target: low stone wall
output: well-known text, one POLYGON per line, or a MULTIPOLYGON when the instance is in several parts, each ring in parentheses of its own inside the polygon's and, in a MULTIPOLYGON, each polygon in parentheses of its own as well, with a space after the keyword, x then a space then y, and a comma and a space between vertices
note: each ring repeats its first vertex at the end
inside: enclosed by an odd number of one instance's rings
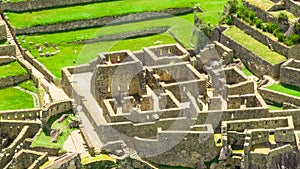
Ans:
POLYGON ((16 58, 9 56, 0 56, 0 65, 8 64, 12 62, 16 61, 16 58))
POLYGON ((91 43, 94 43, 102 41, 108 41, 121 40, 129 38, 133 38, 137 37, 153 35, 163 33, 167 31, 169 27, 159 27, 155 28, 151 28, 142 30, 139 30, 131 32, 127 32, 121 33, 105 36, 103 36, 86 40, 80 41, 78 42, 81 43, 87 44, 91 43))
POLYGON ((50 118, 51 117, 58 114, 72 110, 72 101, 70 100, 65 100, 61 101, 53 102, 45 106, 47 107, 43 108, 42 113, 41 121, 47 123, 47 122, 50 118))
POLYGON ((112 0, 63 0, 65 1, 57 0, 27 0, 29 1, 19 2, 1 3, 1 9, 5 11, 19 12, 23 12, 28 11, 45 9, 52 8, 68 6, 76 5, 80 5, 90 3, 101 2, 105 2, 114 1, 112 0))
POLYGON ((31 119, 29 120, 34 120, 40 117, 41 108, 37 108, 35 109, 31 109, 19 110, 15 110, 1 111, 0 114, 0 119, 5 120, 26 120, 31 119))
POLYGON ((300 6, 299 2, 297 2, 293 0, 284 0, 285 6, 287 10, 295 15, 295 16, 300 17, 300 6))
POLYGON ((293 120, 294 127, 299 128, 300 126, 300 109, 292 109, 288 110, 275 110, 269 111, 269 116, 272 117, 281 117, 292 116, 293 120))
POLYGON ((82 124, 80 124, 79 127, 81 135, 87 147, 88 151, 91 156, 94 156, 95 154, 95 148, 92 141, 88 135, 86 130, 82 124))
POLYGON ((291 85, 296 86, 300 88, 300 80, 299 82, 300 76, 300 61, 295 61, 292 59, 289 60, 281 66, 280 73, 280 81, 281 83, 291 85), (292 64, 295 63, 295 65, 292 64))
POLYGON ((160 18, 169 17, 173 15, 177 15, 189 13, 193 12, 193 8, 179 8, 175 9, 169 9, 160 11, 150 12, 146 12, 142 13, 132 14, 117 16, 109 16, 91 19, 80 20, 63 22, 64 23, 58 23, 46 25, 33 26, 29 28, 18 29, 16 30, 16 34, 28 34, 41 33, 58 32, 62 31, 80 29, 85 28, 98 27, 106 25, 111 25, 116 24, 127 23, 145 20, 149 19, 160 18))
POLYGON ((285 102, 287 102, 295 105, 300 106, 300 98, 298 97, 293 96, 278 92, 269 89, 263 88, 259 88, 258 90, 261 95, 264 99, 265 100, 273 103, 282 104, 285 102))
POLYGON ((269 45, 269 43, 271 44, 274 50, 282 55, 287 57, 288 56, 288 52, 290 48, 270 38, 246 23, 238 18, 234 15, 232 15, 233 21, 235 25, 246 33, 254 38, 267 46, 269 45))
POLYGON ((0 47, 0 56, 16 56, 16 45, 3 45, 1 46, 0 47))
POLYGON ((45 79, 51 82, 56 83, 56 77, 43 65, 30 54, 30 52, 26 51, 27 52, 23 52, 23 55, 26 60, 31 64, 39 71, 44 75, 45 79))
POLYGON ((62 156, 58 159, 57 159, 49 166, 45 167, 45 169, 51 169, 55 168, 64 169, 71 169, 69 168, 80 169, 81 167, 81 162, 80 162, 81 160, 80 155, 76 153, 71 153, 73 154, 67 154, 62 156))
POLYGON ((234 55, 241 59, 242 61, 246 66, 252 72, 258 77, 260 77, 267 74, 268 75, 275 78, 279 77, 280 67, 281 63, 274 65, 270 63, 251 51, 240 44, 223 33, 222 33, 220 38, 220 42, 234 51, 234 55))
POLYGON ((60 155, 59 152, 60 149, 58 148, 42 147, 36 146, 38 147, 30 147, 30 149, 35 151, 42 152, 46 152, 49 154, 47 155, 54 156, 58 156, 60 155))
POLYGON ((22 82, 30 79, 30 74, 25 74, 21 75, 11 76, 5 78, 1 78, 0 81, 0 88, 4 88, 6 87, 13 86, 22 82))

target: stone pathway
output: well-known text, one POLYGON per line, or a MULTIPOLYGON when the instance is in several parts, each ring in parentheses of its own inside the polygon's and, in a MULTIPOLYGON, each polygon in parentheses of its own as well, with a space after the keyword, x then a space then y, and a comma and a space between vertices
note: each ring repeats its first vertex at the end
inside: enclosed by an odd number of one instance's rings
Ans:
POLYGON ((16 87, 12 87, 26 93, 30 94, 33 98, 34 104, 34 108, 37 108, 41 107, 40 104, 39 99, 37 94, 31 91, 25 89, 18 86, 14 86, 16 87))
MULTIPOLYGON (((64 100, 68 100, 69 98, 62 89, 57 87, 54 83, 47 81, 42 73, 39 71, 30 63, 23 57, 19 48, 17 46, 16 51, 16 58, 18 61, 23 63, 29 66, 32 71, 31 75, 37 78, 38 79, 40 79, 41 84, 49 89, 48 90, 48 91, 50 95, 54 102, 55 101, 64 100)), ((14 39, 7 25, 6 24, 7 36, 7 40, 10 44, 14 45, 18 45, 15 43, 17 43, 14 39)), ((2 21, 2 18, 1 19, 2 21)))
POLYGON ((69 152, 75 153, 79 153, 82 157, 88 155, 88 153, 84 146, 84 141, 80 133, 80 130, 73 130, 70 135, 66 141, 65 142, 63 146, 63 148, 69 152))

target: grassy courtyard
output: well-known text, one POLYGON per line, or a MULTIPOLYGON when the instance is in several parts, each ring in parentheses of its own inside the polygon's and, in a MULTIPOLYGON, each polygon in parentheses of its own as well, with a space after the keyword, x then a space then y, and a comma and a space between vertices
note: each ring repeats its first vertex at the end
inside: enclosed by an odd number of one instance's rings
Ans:
POLYGON ((261 43, 252 37, 248 35, 244 32, 235 26, 230 26, 224 33, 237 42, 253 52, 267 61, 273 64, 278 64, 286 60, 286 58, 282 55, 276 52, 272 51, 265 45, 261 43))
POLYGON ((182 1, 169 0, 171 1, 151 0, 128 0, 124 1, 115 1, 98 3, 59 8, 37 11, 33 12, 15 13, 6 13, 10 19, 11 24, 17 28, 23 28, 30 27, 36 25, 43 25, 63 22, 70 21, 88 19, 95 18, 107 16, 116 16, 128 14, 133 13, 138 13, 143 12, 165 10, 163 9, 173 8, 194 7, 194 5, 200 1, 196 0, 182 1))
POLYGON ((62 129, 62 134, 60 137, 59 135, 56 143, 53 143, 49 140, 51 140, 50 136, 46 134, 46 131, 41 131, 40 135, 37 136, 34 140, 31 146, 34 147, 40 146, 42 147, 59 148, 61 152, 62 151, 66 151, 63 148, 63 146, 65 142, 69 136, 72 131, 76 129, 70 129, 68 126, 70 119, 75 117, 74 113, 73 115, 72 113, 67 119, 60 123, 54 121, 56 120, 61 116, 55 116, 51 118, 50 119, 48 123, 52 124, 51 123, 53 122, 52 126, 51 124, 51 129, 62 129))
POLYGON ((14 88, 10 87, 8 88, 0 89, 0 110, 13 110, 29 108, 33 108, 34 106, 33 99, 31 95, 14 88))

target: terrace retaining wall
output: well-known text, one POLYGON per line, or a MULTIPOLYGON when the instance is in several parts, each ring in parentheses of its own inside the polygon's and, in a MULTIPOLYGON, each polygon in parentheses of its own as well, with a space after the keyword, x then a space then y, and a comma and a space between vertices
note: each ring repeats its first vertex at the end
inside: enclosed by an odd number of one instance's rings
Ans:
POLYGON ((26 60, 31 64, 40 72, 44 75, 45 79, 51 82, 56 83, 56 77, 43 65, 33 57, 30 53, 31 52, 25 51, 27 52, 23 52, 23 55, 26 60))
POLYGON ((270 43, 274 50, 282 55, 287 57, 290 48, 282 44, 281 44, 265 35, 254 28, 241 20, 234 15, 232 15, 233 21, 235 25, 246 33, 254 38, 267 46, 269 46, 269 42, 270 43))
POLYGON ((300 17, 300 6, 299 2, 297 2, 293 0, 284 0, 285 6, 287 10, 295 15, 295 16, 300 17))
POLYGON ((232 49, 233 49, 234 53, 235 56, 239 57, 246 66, 252 72, 258 77, 260 77, 267 74, 268 75, 275 78, 279 77, 280 67, 281 63, 273 65, 248 49, 243 46, 223 33, 222 33, 220 38, 220 42, 226 46, 232 49))
POLYGON ((296 86, 300 88, 300 80, 299 82, 300 76, 300 61, 294 62, 294 60, 292 59, 290 59, 281 66, 280 73, 281 74, 280 78, 280 82, 282 83, 291 85, 296 86), (295 67, 292 66, 293 62, 298 64, 299 65, 298 68, 295 64, 295 67), (290 65, 291 63, 291 67, 290 65))
POLYGON ((293 96, 278 92, 269 89, 263 88, 259 88, 258 90, 261 95, 264 99, 264 100, 275 103, 280 104, 284 104, 282 103, 287 102, 295 105, 300 106, 300 98, 295 96, 293 96))
POLYGON ((81 5, 89 3, 102 2, 106 2, 113 1, 115 0, 62 0, 64 1, 58 0, 29 0, 24 2, 2 3, 1 5, 1 9, 5 11, 20 12, 30 11, 35 10, 40 10, 44 9, 60 7, 76 5, 81 5))
POLYGON ((30 74, 25 74, 21 75, 11 76, 5 78, 1 78, 0 81, 0 88, 4 88, 6 87, 13 86, 22 82, 30 79, 30 74))
POLYGON ((16 29, 16 34, 29 34, 40 33, 59 32, 63 31, 81 29, 85 28, 98 27, 106 25, 113 25, 117 24, 134 22, 139 21, 151 19, 164 18, 169 17, 173 15, 177 15, 189 13, 193 12, 194 8, 177 8, 173 9, 169 9, 160 11, 150 12, 146 12, 142 13, 132 14, 117 16, 107 16, 98 18, 88 19, 79 20, 73 21, 69 21, 61 23, 57 23, 45 25, 41 25, 33 26, 28 28, 16 29))
POLYGON ((0 47, 0 56, 16 56, 16 45, 3 45, 1 46, 0 47))

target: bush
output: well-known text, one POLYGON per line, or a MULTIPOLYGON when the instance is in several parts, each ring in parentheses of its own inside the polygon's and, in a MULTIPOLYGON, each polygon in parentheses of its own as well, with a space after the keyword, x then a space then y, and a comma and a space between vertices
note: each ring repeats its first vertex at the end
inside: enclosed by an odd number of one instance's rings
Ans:
POLYGON ((231 16, 226 16, 224 20, 224 22, 228 25, 233 25, 233 20, 231 16))
POLYGON ((277 18, 277 21, 280 23, 287 23, 288 21, 288 16, 284 13, 280 12, 277 18))
POLYGON ((255 23, 256 27, 257 28, 261 29, 262 27, 263 21, 261 19, 257 19, 255 23))
POLYGON ((284 42, 286 38, 284 34, 281 32, 276 33, 275 35, 278 39, 280 42, 284 42))
POLYGON ((291 39, 287 38, 285 38, 284 43, 288 46, 292 46, 293 45, 293 41, 291 39))
POLYGON ((236 13, 236 12, 238 8, 238 1, 236 0, 229 0, 227 3, 228 14, 236 13))
POLYGON ((256 16, 257 15, 253 12, 251 10, 248 14, 248 16, 250 20, 254 20, 256 16))
POLYGON ((294 34, 290 36, 291 41, 295 44, 298 44, 300 41, 300 35, 296 34, 294 34))

